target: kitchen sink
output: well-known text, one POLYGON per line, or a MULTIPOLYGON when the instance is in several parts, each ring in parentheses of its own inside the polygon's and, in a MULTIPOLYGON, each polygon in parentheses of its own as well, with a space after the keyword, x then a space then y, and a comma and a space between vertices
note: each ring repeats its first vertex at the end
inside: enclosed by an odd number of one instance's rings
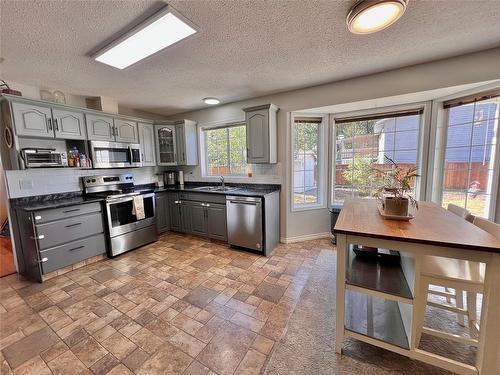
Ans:
POLYGON ((238 189, 237 187, 233 187, 211 186, 203 186, 199 187, 193 188, 193 190, 202 191, 212 191, 229 192, 234 191, 238 189))

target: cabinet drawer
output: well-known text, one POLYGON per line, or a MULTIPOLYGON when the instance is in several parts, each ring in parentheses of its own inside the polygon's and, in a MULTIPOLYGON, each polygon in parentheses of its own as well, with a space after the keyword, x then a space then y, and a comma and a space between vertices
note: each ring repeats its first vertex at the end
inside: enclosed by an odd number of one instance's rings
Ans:
POLYGON ((216 203, 225 204, 226 202, 226 197, 227 196, 218 194, 202 193, 189 193, 189 197, 183 199, 185 199, 193 201, 216 203))
POLYGON ((45 210, 39 211, 34 212, 35 224, 39 224, 62 219, 67 219, 67 218, 90 213, 95 212, 101 212, 101 202, 94 202, 85 204, 71 206, 45 210))
POLYGON ((101 213, 94 213, 92 214, 84 215, 39 225, 36 225, 36 234, 38 239, 39 250, 47 249, 55 246, 103 232, 103 225, 101 213))
POLYGON ((40 252, 40 256, 43 261, 41 264, 43 273, 45 274, 53 271, 81 261, 91 257, 106 253, 106 246, 104 234, 100 234, 52 248, 40 252))

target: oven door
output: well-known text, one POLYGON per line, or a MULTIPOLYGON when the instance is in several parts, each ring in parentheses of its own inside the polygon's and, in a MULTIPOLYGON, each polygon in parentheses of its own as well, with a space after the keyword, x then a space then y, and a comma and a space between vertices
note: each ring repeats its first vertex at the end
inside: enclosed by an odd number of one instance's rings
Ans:
POLYGON ((140 146, 137 144, 132 144, 112 142, 102 141, 90 141, 91 153, 94 164, 94 168, 118 168, 141 167, 142 165, 140 154, 140 146))
POLYGON ((133 213, 133 196, 124 197, 115 199, 111 199, 106 202, 107 214, 107 219, 110 237, 114 237, 123 234, 139 229, 150 226, 155 224, 155 198, 154 193, 148 193, 142 195, 144 202, 145 219, 138 220, 133 213))

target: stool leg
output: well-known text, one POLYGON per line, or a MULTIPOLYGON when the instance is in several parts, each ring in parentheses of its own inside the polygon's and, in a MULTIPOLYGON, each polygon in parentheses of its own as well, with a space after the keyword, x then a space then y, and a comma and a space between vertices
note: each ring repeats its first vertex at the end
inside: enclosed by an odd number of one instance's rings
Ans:
POLYGON ((478 337, 477 332, 474 326, 474 325, 477 320, 477 309, 476 302, 477 294, 472 292, 467 292, 467 302, 468 320, 470 333, 471 337, 476 338, 478 337))
MULTIPOLYGON (((459 289, 457 289, 455 290, 456 294, 456 307, 463 309, 464 307, 464 301, 463 290, 459 289)), ((465 326, 464 315, 462 314, 457 314, 457 319, 458 323, 462 326, 465 326)))

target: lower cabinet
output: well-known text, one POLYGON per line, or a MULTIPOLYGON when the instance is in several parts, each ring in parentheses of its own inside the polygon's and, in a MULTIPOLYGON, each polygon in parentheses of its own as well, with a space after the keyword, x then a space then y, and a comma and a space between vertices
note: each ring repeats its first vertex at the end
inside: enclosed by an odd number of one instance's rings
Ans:
MULTIPOLYGON (((193 194, 192 198, 184 193, 181 200, 180 193, 167 193, 169 224, 169 228, 175 231, 208 237, 214 239, 223 240, 227 240, 226 209, 225 204, 212 202, 213 197, 206 197, 200 193, 193 194)), ((218 200, 221 200, 219 195, 218 200)))
POLYGON ((155 193, 155 212, 157 229, 157 233, 162 233, 170 229, 169 201, 168 197, 168 193, 165 192, 155 193))

